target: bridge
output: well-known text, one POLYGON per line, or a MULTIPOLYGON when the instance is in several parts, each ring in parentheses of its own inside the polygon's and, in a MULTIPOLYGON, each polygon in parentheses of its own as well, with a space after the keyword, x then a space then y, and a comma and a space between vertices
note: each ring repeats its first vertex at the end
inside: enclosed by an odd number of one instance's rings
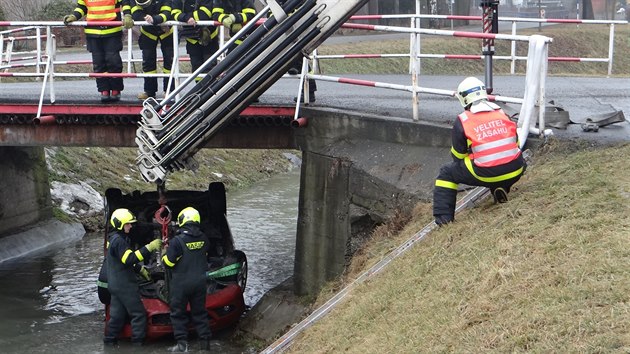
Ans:
MULTIPOLYGON (((325 282, 343 271, 354 221, 367 217, 374 222, 383 222, 395 209, 412 207, 418 200, 429 200, 434 178, 440 165, 449 160, 450 124, 462 108, 450 95, 462 77, 425 77, 413 74, 411 87, 407 76, 378 76, 337 80, 319 75, 309 75, 318 81, 318 101, 313 105, 297 107, 292 104, 298 85, 296 80, 276 80, 261 96, 260 103, 248 105, 222 129, 202 143, 204 147, 241 148, 283 148, 301 149, 303 156, 300 209, 297 234, 295 288, 298 293, 313 293, 325 282), (339 83, 353 84, 352 89, 343 88, 339 83), (378 87, 400 89, 378 91, 378 87)), ((40 146, 89 146, 134 147, 144 106, 133 98, 141 89, 141 80, 126 79, 122 101, 105 105, 97 101, 93 82, 84 80, 55 82, 55 103, 46 104, 23 97, 42 97, 43 92, 37 83, 0 83, 0 153, 3 157, 0 176, 8 187, 0 195, 0 234, 12 231, 50 215, 50 197, 47 193, 47 176, 41 173, 42 159, 40 146)), ((546 87, 543 76, 495 78, 495 101, 521 106, 519 119, 545 116, 534 111, 534 106, 545 102, 545 96, 570 109, 573 119, 578 122, 611 109, 630 111, 626 79, 607 79, 604 86, 600 78, 547 78, 546 87), (530 80, 536 92, 529 92, 525 80, 530 80)), ((521 135, 525 137, 532 132, 541 137, 546 130, 542 119, 537 129, 534 120, 522 123, 521 135)), ((626 124, 609 131, 602 129, 600 135, 610 134, 606 140, 623 140, 629 137, 626 124)), ((582 136, 578 124, 556 133, 566 136, 582 136)), ((547 58, 541 55, 538 64, 547 58)))

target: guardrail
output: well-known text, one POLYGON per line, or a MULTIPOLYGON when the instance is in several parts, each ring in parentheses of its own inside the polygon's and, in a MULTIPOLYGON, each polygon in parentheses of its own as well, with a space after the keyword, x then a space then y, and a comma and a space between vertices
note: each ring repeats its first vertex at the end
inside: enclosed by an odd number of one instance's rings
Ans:
MULTIPOLYGON (((530 48, 534 42, 542 43, 544 55, 540 54, 536 57, 521 58, 524 60, 538 60, 544 57, 545 62, 542 76, 531 78, 537 91, 526 93, 524 98, 514 98, 490 95, 493 100, 530 105, 529 111, 521 112, 520 116, 530 119, 535 105, 544 105, 544 76, 546 76, 547 46, 551 39, 539 36, 523 36, 516 35, 436 30, 419 28, 421 18, 435 18, 481 20, 479 16, 447 16, 414 14, 414 15, 353 16, 351 20, 383 18, 410 18, 412 23, 410 27, 380 26, 348 23, 343 26, 349 28, 397 32, 410 34, 410 53, 405 55, 410 58, 411 86, 405 86, 331 77, 321 75, 309 74, 306 58, 300 78, 300 86, 308 86, 308 78, 326 81, 332 81, 348 84, 356 84, 412 92, 413 120, 419 120, 419 94, 423 93, 453 96, 453 91, 418 87, 420 71, 419 67, 420 59, 429 55, 419 53, 420 34, 438 35, 490 40, 499 39, 530 42, 530 48), (532 42, 532 37, 538 38, 532 42)), ((200 73, 184 74, 180 72, 179 62, 186 59, 179 55, 178 30, 184 23, 170 21, 165 24, 174 26, 174 40, 175 56, 171 74, 140 74, 131 72, 133 63, 142 60, 132 58, 133 39, 129 31, 127 38, 127 53, 126 57, 127 73, 114 74, 108 73, 54 73, 54 65, 88 63, 92 61, 55 61, 56 49, 55 37, 51 33, 51 27, 65 27, 61 21, 44 21, 42 22, 0 22, 0 26, 35 26, 39 32, 42 26, 46 28, 46 36, 35 35, 33 39, 43 37, 46 41, 46 54, 37 56, 43 60, 28 64, 11 64, 15 67, 31 65, 38 67, 45 64, 45 71, 32 73, 0 73, 0 77, 5 76, 28 77, 43 77, 43 82, 38 113, 39 118, 47 81, 51 81, 50 96, 51 103, 55 101, 55 93, 52 84, 54 77, 121 77, 126 78, 165 77, 170 76, 178 84, 181 77, 191 81, 192 76, 200 73)), ((538 134, 550 133, 544 129, 544 110, 539 110, 539 129, 532 129, 531 132, 538 134)), ((216 21, 203 21, 199 25, 214 25, 220 28, 221 45, 225 40, 225 29, 216 21)), ((315 71, 319 60, 326 58, 315 51, 311 57, 315 71)), ((479 59, 483 56, 452 55, 448 58, 467 59, 479 59)), ((107 25, 122 25, 122 21, 109 21, 98 24, 107 25)), ((75 21, 69 26, 86 26, 86 21, 75 21)), ((299 106, 302 96, 298 89, 298 105, 295 118, 299 116, 299 106)), ((375 57, 375 55, 349 55, 345 57, 375 57)), ((143 21, 136 21, 135 26, 149 25, 143 21)), ((520 125, 529 131, 529 123, 520 125)), ((539 63, 534 67, 543 68, 543 64, 539 63)), ((516 56, 512 55, 511 59, 516 60, 516 56)), ((521 138, 522 143, 527 139, 521 138)), ((304 89, 306 96, 308 90, 304 89)))
MULTIPOLYGON (((595 20, 561 19, 527 18, 503 17, 498 17, 498 22, 511 22, 511 35, 517 35, 517 24, 520 23, 579 24, 589 25, 594 24, 604 24, 610 26, 608 42, 608 55, 605 57, 593 57, 589 58, 575 57, 549 57, 548 60, 552 62, 601 62, 608 63, 607 78, 612 74, 615 32, 615 25, 628 25, 629 21, 615 20, 595 20)), ((453 20, 476 21, 483 22, 482 16, 437 15, 408 14, 410 15, 370 15, 352 16, 350 20, 404 19, 409 19, 411 22, 410 28, 420 28, 418 19, 440 19, 453 20)), ((360 58, 395 57, 412 57, 415 53, 404 53, 400 54, 389 54, 385 55, 371 54, 325 55, 315 56, 314 60, 323 59, 360 58)), ((476 60, 483 59, 484 55, 460 55, 438 54, 423 54, 419 52, 414 55, 418 58, 438 58, 453 59, 476 60)), ((519 60, 526 60, 526 57, 516 55, 516 41, 511 41, 511 47, 510 54, 506 56, 493 55, 494 60, 511 60, 511 68, 510 73, 515 75, 515 63, 519 60)), ((341 27, 368 30, 375 30, 364 25, 348 23, 341 27)), ((379 26, 379 31, 399 32, 397 30, 393 30, 388 26, 379 26)))

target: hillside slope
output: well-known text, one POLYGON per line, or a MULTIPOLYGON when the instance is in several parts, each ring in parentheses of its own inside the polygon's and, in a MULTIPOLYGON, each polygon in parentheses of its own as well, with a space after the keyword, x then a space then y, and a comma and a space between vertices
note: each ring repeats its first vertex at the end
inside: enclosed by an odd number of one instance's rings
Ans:
MULTIPOLYGON (((508 204, 495 205, 489 200, 457 216, 456 223, 438 229, 390 265, 383 273, 356 289, 342 304, 304 333, 291 348, 292 353, 331 353, 506 352, 630 352, 630 247, 630 176, 626 171, 630 145, 594 149, 586 143, 554 141, 535 154, 530 170, 516 186, 508 204)), ((430 221, 430 205, 419 205, 411 222, 397 235, 382 234, 355 260, 362 269, 374 263, 391 249, 410 237, 430 221)), ((321 294, 320 304, 336 288, 337 284, 321 294)))

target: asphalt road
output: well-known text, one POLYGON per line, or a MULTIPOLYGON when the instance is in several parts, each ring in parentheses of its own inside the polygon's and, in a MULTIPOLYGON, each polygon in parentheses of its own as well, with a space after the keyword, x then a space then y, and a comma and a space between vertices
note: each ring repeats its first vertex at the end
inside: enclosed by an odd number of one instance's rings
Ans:
MULTIPOLYGON (((623 111, 626 117, 630 118, 630 78, 604 78, 548 77, 546 84, 546 102, 552 101, 569 112, 572 122, 582 122, 594 115, 619 110, 623 111)), ((340 108, 367 114, 412 119, 413 114, 411 93, 402 91, 364 86, 349 85, 332 82, 318 81, 317 101, 312 106, 340 108)), ((459 103, 455 98, 429 94, 421 94, 419 112, 421 120, 449 124, 461 110, 459 103)), ((58 104, 79 103, 99 103, 95 82, 90 80, 56 81, 54 85, 58 104)), ((578 137, 606 142, 626 141, 630 140, 630 125, 627 121, 601 128, 598 132, 583 132, 579 124, 570 124, 566 130, 553 129, 554 134, 563 137, 578 137)), ((39 97, 41 89, 41 82, 23 83, 0 83, 0 102, 36 102, 39 97)), ((293 98, 297 93, 299 81, 288 77, 280 80, 260 97, 260 105, 294 105, 293 98)), ((523 97, 525 84, 525 76, 500 76, 494 78, 495 94, 512 97, 523 97)), ((454 91, 463 76, 421 76, 419 86, 454 91)), ((350 75, 349 78, 405 85, 411 85, 411 75, 350 75)), ((142 90, 142 78, 125 79, 125 88, 121 103, 137 103, 136 94, 142 90)), ((520 106, 514 105, 517 110, 520 106)))

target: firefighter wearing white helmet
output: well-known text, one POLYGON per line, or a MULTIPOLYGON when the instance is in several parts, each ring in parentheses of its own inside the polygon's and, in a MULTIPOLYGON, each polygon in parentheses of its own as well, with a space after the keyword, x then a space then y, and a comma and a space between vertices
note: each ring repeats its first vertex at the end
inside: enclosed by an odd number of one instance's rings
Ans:
POLYGON ((105 345, 115 345, 118 337, 125 324, 127 316, 131 318, 131 339, 133 344, 142 345, 146 335, 146 312, 141 300, 136 274, 140 274, 144 279, 151 279, 148 271, 140 264, 144 259, 148 259, 152 253, 160 249, 162 242, 159 238, 154 240, 137 250, 132 250, 129 234, 133 224, 137 222, 135 215, 129 209, 121 208, 113 211, 109 221, 114 230, 109 234, 106 259, 106 269, 108 289, 111 296, 109 312, 110 316, 104 340, 105 345))
POLYGON ((177 343, 171 351, 188 352, 188 327, 189 317, 186 305, 190 305, 190 313, 197 335, 200 339, 202 349, 208 350, 211 336, 211 331, 209 327, 208 314, 205 307, 206 297, 206 273, 208 266, 208 251, 211 243, 201 229, 201 219, 198 210, 192 207, 186 207, 179 212, 177 219, 179 229, 169 244, 167 251, 162 260, 172 276, 169 286, 171 315, 171 321, 173 328, 173 334, 177 343))
POLYGON ((480 80, 474 77, 468 77, 460 83, 455 94, 465 110, 458 117, 453 124, 451 153, 454 161, 441 167, 435 182, 433 201, 433 213, 436 224, 441 225, 454 221, 456 200, 459 182, 467 185, 489 187, 496 202, 503 203, 508 201, 508 193, 512 185, 518 181, 526 169, 526 163, 522 156, 517 137, 517 127, 497 105, 489 101, 485 86, 480 80))

